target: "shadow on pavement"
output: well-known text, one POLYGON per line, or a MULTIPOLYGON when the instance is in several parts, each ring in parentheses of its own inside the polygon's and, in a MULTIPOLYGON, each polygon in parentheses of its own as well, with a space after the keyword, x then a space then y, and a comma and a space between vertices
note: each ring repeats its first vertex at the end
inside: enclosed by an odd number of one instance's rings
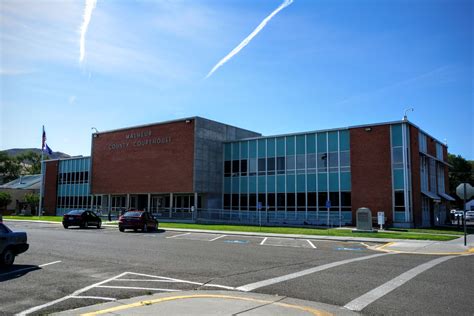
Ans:
POLYGON ((25 275, 32 271, 40 270, 41 269, 39 266, 35 265, 12 265, 11 267, 3 268, 0 269, 0 282, 6 281, 24 276, 25 275))

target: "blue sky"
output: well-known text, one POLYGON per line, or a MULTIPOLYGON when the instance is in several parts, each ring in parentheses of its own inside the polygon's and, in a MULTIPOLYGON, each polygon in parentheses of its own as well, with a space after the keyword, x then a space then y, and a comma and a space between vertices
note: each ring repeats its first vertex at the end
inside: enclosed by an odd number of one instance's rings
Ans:
POLYGON ((441 141, 447 140, 450 152, 474 160, 473 49, 473 2, 458 0, 404 0, 340 1, 296 0, 276 14, 249 44, 207 78, 209 71, 257 27, 262 21, 282 4, 283 0, 97 1, 85 37, 85 58, 80 62, 80 33, 86 1, 2 0, 0 4, 0 115, 1 149, 40 147, 42 124, 46 129, 49 145, 53 150, 75 155, 90 155, 91 126, 101 131, 197 115, 270 135, 347 126, 401 119, 406 108, 414 107, 410 120, 441 141))

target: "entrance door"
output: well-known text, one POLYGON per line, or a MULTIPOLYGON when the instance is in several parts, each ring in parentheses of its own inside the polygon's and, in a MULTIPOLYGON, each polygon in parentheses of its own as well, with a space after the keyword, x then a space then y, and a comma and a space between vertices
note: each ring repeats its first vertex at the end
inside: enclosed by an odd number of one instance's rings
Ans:
POLYGON ((428 227, 431 225, 430 206, 429 200, 426 197, 422 197, 422 226, 424 227, 428 227))

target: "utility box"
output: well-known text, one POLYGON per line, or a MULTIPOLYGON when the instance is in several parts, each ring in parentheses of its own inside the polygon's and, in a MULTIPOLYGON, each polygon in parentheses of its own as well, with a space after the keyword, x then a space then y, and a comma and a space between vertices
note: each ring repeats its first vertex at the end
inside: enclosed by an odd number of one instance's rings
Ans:
POLYGON ((372 214, 370 209, 368 208, 362 207, 364 208, 359 208, 356 212, 356 222, 357 228, 355 231, 359 232, 363 231, 364 232, 374 232, 372 228, 372 214))

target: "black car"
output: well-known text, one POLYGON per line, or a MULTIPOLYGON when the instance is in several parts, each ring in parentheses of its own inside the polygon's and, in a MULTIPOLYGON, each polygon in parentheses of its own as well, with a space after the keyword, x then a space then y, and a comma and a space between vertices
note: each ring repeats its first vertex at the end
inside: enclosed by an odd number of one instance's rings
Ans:
POLYGON ((27 236, 26 232, 13 232, 6 226, 2 223, 0 223, 0 266, 8 266, 12 265, 17 255, 22 253, 28 250, 29 246, 27 242, 27 236))
POLYGON ((86 210, 72 210, 64 215, 62 223, 64 228, 66 229, 71 226, 78 226, 82 228, 87 228, 90 226, 94 226, 101 229, 102 222, 101 218, 97 216, 94 212, 86 210))
POLYGON ((153 230, 156 231, 158 228, 159 223, 152 215, 145 211, 129 210, 119 217, 119 231, 122 232, 126 229, 133 229, 135 232, 139 229, 145 232, 153 230))

